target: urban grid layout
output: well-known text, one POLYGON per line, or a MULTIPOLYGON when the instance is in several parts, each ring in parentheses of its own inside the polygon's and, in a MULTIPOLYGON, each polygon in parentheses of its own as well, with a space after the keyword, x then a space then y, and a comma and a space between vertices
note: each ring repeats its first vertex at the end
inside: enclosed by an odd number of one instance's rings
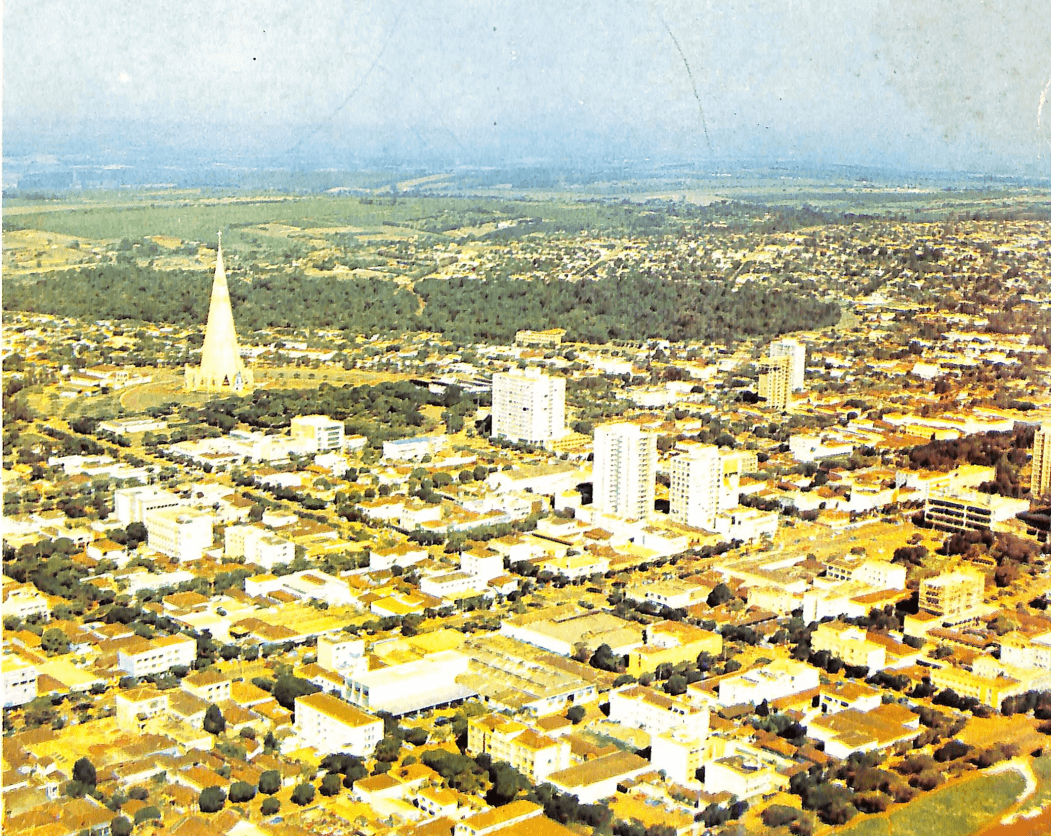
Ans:
POLYGON ((226 235, 194 240, 156 232, 174 217, 153 199, 123 207, 85 205, 77 216, 33 197, 5 208, 3 697, 5 830, 20 833, 529 835, 873 832, 938 814, 998 833, 1042 832, 1051 782, 1051 616, 1047 615, 1051 405, 1047 398, 1051 224, 1044 206, 976 193, 941 204, 936 192, 907 216, 664 201, 610 207, 600 223, 592 205, 396 195, 385 185, 359 196, 191 201, 174 210, 208 224, 221 205, 226 235), (95 238, 118 215, 129 236, 95 238), (633 297, 621 309, 604 287, 633 297))
POLYGON ((599 0, 226 0, 15 0, 3 4, 0 394, 0 699, 0 836, 1051 836, 1051 1, 599 0))

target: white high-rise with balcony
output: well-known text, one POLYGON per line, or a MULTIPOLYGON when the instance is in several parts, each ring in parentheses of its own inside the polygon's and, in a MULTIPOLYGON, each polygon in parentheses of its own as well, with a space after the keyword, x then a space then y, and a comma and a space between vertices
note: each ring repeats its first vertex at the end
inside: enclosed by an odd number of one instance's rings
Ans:
POLYGON ((533 444, 541 444, 565 435, 565 378, 553 377, 532 369, 522 372, 497 373, 493 375, 492 436, 533 444))
POLYGON ((702 444, 691 444, 685 452, 671 461, 669 500, 671 518, 677 522, 703 529, 714 530, 715 517, 721 508, 721 498, 723 463, 717 446, 702 444))
POLYGON ((646 518, 653 510, 657 459, 656 434, 644 431, 637 425, 629 423, 604 424, 595 428, 593 474, 593 504, 599 513, 630 520, 646 518))
POLYGON ((799 391, 803 389, 804 383, 806 356, 806 346, 795 339, 789 338, 784 338, 770 344, 768 356, 772 359, 784 356, 790 359, 788 372, 790 391, 799 391))

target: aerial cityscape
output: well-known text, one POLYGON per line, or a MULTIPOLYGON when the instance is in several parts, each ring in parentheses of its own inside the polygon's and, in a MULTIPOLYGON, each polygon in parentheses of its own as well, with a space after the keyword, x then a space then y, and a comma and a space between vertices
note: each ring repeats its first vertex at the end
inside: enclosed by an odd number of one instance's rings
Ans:
POLYGON ((1050 22, 1011 5, 962 13, 892 1, 826 16, 809 2, 792 18, 768 3, 720 16, 675 3, 628 9, 542 7, 528 26, 484 4, 454 11, 263 2, 219 22, 197 1, 181 19, 100 4, 97 17, 61 0, 33 13, 5 8, 5 61, 3 205, 2 831, 33 836, 160 836, 700 836, 720 834, 1035 836, 1051 832, 1051 139, 1043 120, 1050 22), (947 45, 963 43, 996 79, 976 77, 947 45), (786 36, 766 53, 734 51, 774 28, 786 36), (987 33, 1013 38, 1011 50, 989 48, 987 33), (942 57, 909 51, 928 35, 942 57), (754 90, 754 102, 732 103, 731 90, 754 90), (60 51, 72 66, 45 66, 60 51))

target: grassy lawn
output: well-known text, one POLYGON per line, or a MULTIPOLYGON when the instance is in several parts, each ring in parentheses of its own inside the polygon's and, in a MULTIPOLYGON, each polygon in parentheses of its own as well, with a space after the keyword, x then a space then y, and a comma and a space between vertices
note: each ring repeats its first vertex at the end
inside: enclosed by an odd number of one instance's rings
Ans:
POLYGON ((992 819, 1011 805, 1024 788, 1024 780, 1016 771, 990 776, 984 776, 927 794, 886 816, 864 820, 835 831, 845 836, 944 836, 968 836, 977 832, 992 819))

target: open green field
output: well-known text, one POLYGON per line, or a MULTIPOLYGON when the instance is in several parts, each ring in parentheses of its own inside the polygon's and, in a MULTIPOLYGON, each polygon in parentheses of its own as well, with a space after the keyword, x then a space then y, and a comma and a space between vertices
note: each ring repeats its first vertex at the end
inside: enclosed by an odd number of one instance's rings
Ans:
POLYGON ((95 240, 108 240, 163 235, 190 241, 211 241, 218 229, 229 235, 229 243, 237 243, 239 229, 272 223, 305 229, 354 227, 360 230, 392 230, 390 225, 418 226, 424 231, 453 230, 499 220, 534 217, 579 228, 608 230, 628 227, 629 218, 648 212, 636 206, 550 202, 539 203, 433 197, 368 198, 339 196, 295 196, 188 200, 182 197, 174 200, 160 198, 134 203, 123 196, 118 200, 77 205, 68 202, 55 206, 16 205, 12 213, 5 212, 5 230, 34 229, 95 240))
POLYGON ((993 775, 982 775, 921 796, 916 800, 885 815, 867 818, 833 831, 844 836, 972 836, 1010 807, 1022 792, 1026 782, 1016 770, 993 775))

